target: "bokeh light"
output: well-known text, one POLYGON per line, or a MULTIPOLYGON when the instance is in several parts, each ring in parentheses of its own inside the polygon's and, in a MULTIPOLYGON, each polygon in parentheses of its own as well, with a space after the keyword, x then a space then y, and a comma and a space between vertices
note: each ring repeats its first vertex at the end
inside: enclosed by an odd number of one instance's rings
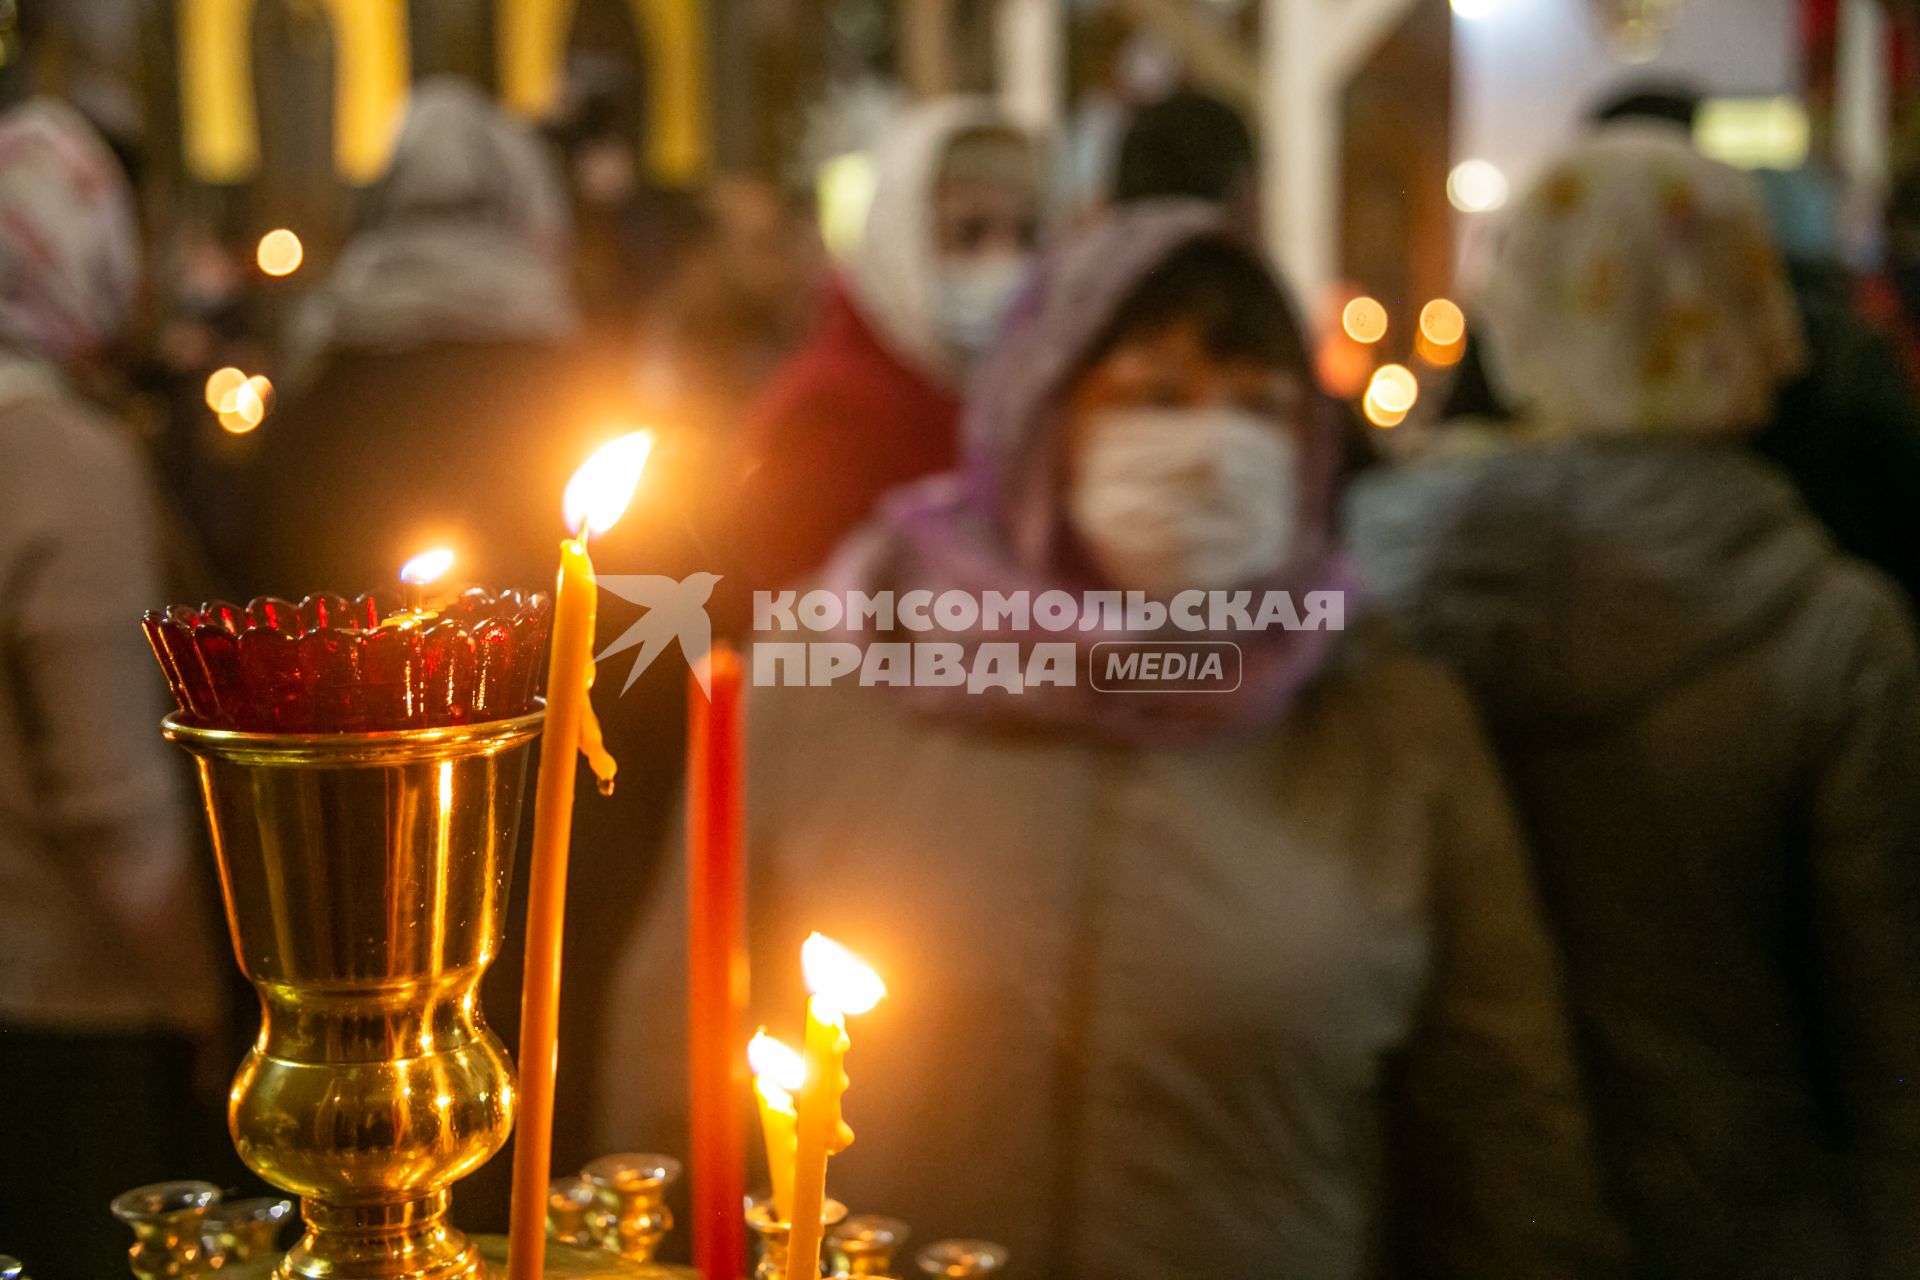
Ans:
POLYGON ((1341 318, 1342 326, 1347 335, 1357 342, 1368 344, 1377 342, 1386 335, 1389 321, 1386 309, 1378 300, 1370 296, 1363 295, 1350 300, 1343 309, 1341 318))
POLYGON ((847 261, 857 249, 864 235, 867 214, 873 198, 877 178, 873 155, 857 150, 824 161, 816 173, 817 215, 822 241, 831 254, 838 260, 847 261))
POLYGON ((1372 425, 1384 429, 1390 429, 1397 426, 1404 421, 1407 415, 1406 411, 1388 412, 1382 408, 1369 396, 1363 403, 1363 411, 1367 419, 1372 425))
POLYGON ((219 414, 219 424, 230 434, 241 435, 252 431, 264 421, 272 401, 273 385, 263 374, 245 378, 233 392, 229 400, 223 399, 219 414))
POLYGON ((1483 159, 1468 159, 1457 164, 1449 174, 1446 185, 1448 199, 1455 208, 1465 213, 1484 213, 1500 208, 1506 203, 1509 193, 1508 179, 1498 167, 1483 159))
POLYGON ((1463 357, 1467 346, 1464 341, 1446 345, 1436 344, 1423 333, 1416 336, 1415 345, 1415 354, 1426 364, 1436 367, 1447 367, 1457 364, 1463 357))
POLYGON ((1418 398, 1419 388, 1417 377, 1405 365, 1390 363, 1377 368, 1370 381, 1366 395, 1366 400, 1388 415, 1398 414, 1403 416, 1412 409, 1418 398))
POLYGON ((1448 298, 1434 298, 1423 307, 1419 317, 1419 327, 1422 336, 1436 346, 1445 347, 1457 344, 1464 338, 1466 326, 1465 317, 1460 307, 1448 298))
POLYGON ((299 268, 304 258, 304 248, 297 234, 290 229, 280 228, 267 232, 259 241, 256 253, 257 264, 266 275, 277 277, 287 276, 299 268))
POLYGON ((228 366, 216 370, 207 377, 204 392, 206 406, 218 413, 231 412, 235 406, 235 398, 239 389, 247 380, 245 372, 236 367, 228 366))
POLYGON ((1373 368, 1373 357, 1369 348, 1351 340, 1342 332, 1331 332, 1322 339, 1316 352, 1315 369, 1317 378, 1323 390, 1337 399, 1347 400, 1362 394, 1373 368))

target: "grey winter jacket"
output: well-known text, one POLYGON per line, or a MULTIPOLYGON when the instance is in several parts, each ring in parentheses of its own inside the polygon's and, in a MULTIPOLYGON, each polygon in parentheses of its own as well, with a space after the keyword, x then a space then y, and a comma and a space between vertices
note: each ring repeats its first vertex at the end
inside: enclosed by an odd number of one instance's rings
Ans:
POLYGON ((1604 1165, 1648 1277, 1893 1277, 1920 1274, 1920 685, 1911 624, 1890 584, 1835 552, 1782 479, 1728 445, 1640 441, 1516 445, 1385 474, 1361 486, 1349 502, 1350 541, 1379 599, 1402 618, 1414 642, 1462 672, 1486 717, 1527 827, 1563 962, 1604 1165))

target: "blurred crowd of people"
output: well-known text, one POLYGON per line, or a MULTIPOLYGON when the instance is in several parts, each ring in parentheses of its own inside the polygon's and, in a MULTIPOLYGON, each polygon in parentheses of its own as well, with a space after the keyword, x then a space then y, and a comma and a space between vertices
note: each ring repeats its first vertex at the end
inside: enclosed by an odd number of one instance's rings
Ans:
MULTIPOLYGON (((750 917, 758 1007, 794 985, 783 960, 821 919, 913 994, 863 1027, 850 1113, 864 1139, 834 1163, 836 1196, 929 1233, 1005 1240, 1023 1276, 1104 1280, 1215 1276, 1860 1280, 1920 1275, 1920 655, 1920 290, 1846 270, 1815 178, 1741 173, 1699 155, 1672 110, 1623 110, 1593 124, 1516 202, 1466 309, 1475 335, 1446 412, 1389 449, 1314 381, 1314 337, 1259 247, 1251 131, 1228 107, 1184 89, 1130 116, 1098 208, 1058 210, 1046 148, 979 97, 906 107, 876 145, 865 233, 842 261, 828 257, 803 200, 738 175, 691 194, 649 192, 598 142, 556 148, 467 83, 418 86, 385 176, 363 195, 353 233, 278 332, 247 335, 272 357, 275 405, 238 456, 188 458, 210 347, 170 314, 136 326, 141 255, 132 193, 111 155, 72 110, 39 100, 0 114, 0 1245, 45 1280, 81 1280, 122 1266, 105 1200, 128 1185, 174 1175, 239 1179, 211 1104, 250 1021, 218 956, 217 907, 180 765, 154 730, 164 692, 135 621, 166 600, 367 590, 424 545, 455 545, 467 580, 533 589, 550 576, 566 475, 616 423, 655 425, 659 457, 634 514, 595 549, 613 573, 723 572, 715 627, 745 640, 751 591, 818 582, 855 590, 1345 591, 1346 629, 1242 635, 1244 679, 1224 694, 761 687, 750 706, 750 917), (115 416, 144 378, 165 428, 139 435, 115 416)), ((603 1150, 685 1149, 682 868, 673 851, 685 673, 664 662, 600 708, 622 789, 578 808, 558 1163, 603 1150)), ((457 1213, 482 1228, 504 1221, 505 1158, 462 1185, 457 1213)), ((511 1040, 519 943, 510 937, 485 1003, 511 1040)), ((603 635, 632 607, 606 597, 603 635)))

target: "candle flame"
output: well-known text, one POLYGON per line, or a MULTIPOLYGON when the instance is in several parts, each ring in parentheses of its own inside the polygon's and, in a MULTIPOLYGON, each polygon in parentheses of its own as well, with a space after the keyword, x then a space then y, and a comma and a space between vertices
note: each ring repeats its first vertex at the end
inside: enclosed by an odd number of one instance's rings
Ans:
POLYGON ((861 1014, 871 1010, 886 993, 885 984, 878 975, 841 944, 815 931, 803 944, 801 956, 803 973, 807 989, 846 1014, 861 1014))
POLYGON ((567 528, 576 535, 604 533, 616 523, 631 501, 652 446, 652 436, 646 432, 634 432, 617 438, 595 451, 572 477, 565 491, 563 507, 567 528))
POLYGON ((790 1095, 800 1090, 805 1083, 806 1071, 804 1060, 798 1052, 783 1042, 771 1036, 762 1028, 754 1035, 747 1048, 748 1061, 757 1083, 773 1104, 779 1105, 784 1095, 790 1104, 790 1095))
POLYGON ((455 559, 453 551, 446 548, 437 548, 420 553, 406 562, 399 571, 399 578, 403 583, 414 586, 426 586, 437 580, 448 571, 455 559))

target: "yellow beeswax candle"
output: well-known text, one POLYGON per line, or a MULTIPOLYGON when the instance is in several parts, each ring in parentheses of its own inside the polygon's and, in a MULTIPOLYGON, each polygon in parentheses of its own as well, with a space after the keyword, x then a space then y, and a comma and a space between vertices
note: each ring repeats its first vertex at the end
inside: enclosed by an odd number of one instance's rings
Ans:
POLYGON ((802 947, 802 966, 809 991, 803 1059, 806 1077, 796 1098, 796 1137, 788 1261, 788 1276, 817 1275, 822 1238, 826 1172, 829 1156, 846 1147, 853 1137, 842 1121, 841 1099, 849 1083, 844 1060, 850 1043, 844 1018, 870 1010, 886 992, 880 977, 838 943, 815 932, 802 947))
POLYGON ((636 433, 614 441, 593 454, 567 488, 566 515, 577 536, 563 541, 553 609, 540 768, 536 785, 519 1058, 518 1112, 510 1210, 508 1272, 511 1280, 538 1280, 542 1273, 551 1146, 566 876, 577 760, 584 753, 604 792, 611 786, 615 763, 605 750, 590 702, 597 587, 584 539, 613 526, 630 500, 651 444, 647 435, 636 433))
POLYGON ((778 1220, 790 1221, 795 1158, 797 1151, 797 1114, 793 1096, 805 1083, 805 1068, 801 1056, 785 1044, 767 1035, 763 1027, 748 1045, 748 1061, 754 1073, 755 1096, 761 1124, 771 1182, 771 1196, 778 1220))

